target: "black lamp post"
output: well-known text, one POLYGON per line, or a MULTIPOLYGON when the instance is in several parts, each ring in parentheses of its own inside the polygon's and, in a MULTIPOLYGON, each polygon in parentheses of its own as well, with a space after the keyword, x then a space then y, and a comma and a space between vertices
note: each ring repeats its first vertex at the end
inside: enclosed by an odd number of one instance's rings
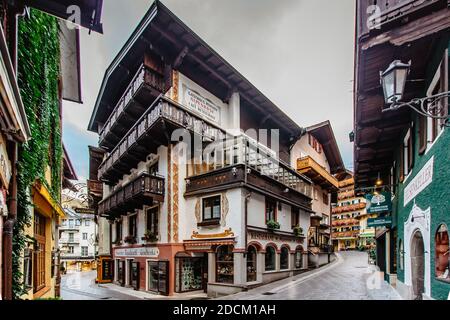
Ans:
POLYGON ((412 109, 423 116, 436 119, 445 120, 442 126, 450 127, 450 120, 447 109, 447 100, 450 96, 450 91, 445 92, 426 97, 413 99, 409 102, 401 102, 404 92, 407 79, 410 69, 410 64, 405 64, 398 60, 394 60, 384 72, 380 72, 380 79, 384 94, 385 102, 389 107, 383 109, 382 112, 387 112, 397 110, 404 107, 408 107, 412 109))

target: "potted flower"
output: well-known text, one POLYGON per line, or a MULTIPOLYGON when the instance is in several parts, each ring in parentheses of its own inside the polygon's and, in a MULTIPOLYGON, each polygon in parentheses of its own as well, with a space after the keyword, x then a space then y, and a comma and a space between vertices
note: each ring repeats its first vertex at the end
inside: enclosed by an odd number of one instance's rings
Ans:
POLYGON ((142 240, 146 241, 147 242, 154 242, 158 241, 158 235, 153 232, 149 230, 147 230, 142 238, 142 240))
POLYGON ((268 229, 273 230, 279 230, 280 228, 280 224, 276 221, 272 220, 268 220, 266 224, 268 229))
POLYGON ((130 235, 126 237, 124 241, 126 241, 124 242, 130 244, 134 244, 138 241, 136 241, 136 237, 132 235, 130 235))
POLYGON ((293 229, 293 233, 294 231, 295 236, 300 237, 302 237, 304 235, 303 232, 303 228, 297 225, 297 227, 296 225, 293 229))

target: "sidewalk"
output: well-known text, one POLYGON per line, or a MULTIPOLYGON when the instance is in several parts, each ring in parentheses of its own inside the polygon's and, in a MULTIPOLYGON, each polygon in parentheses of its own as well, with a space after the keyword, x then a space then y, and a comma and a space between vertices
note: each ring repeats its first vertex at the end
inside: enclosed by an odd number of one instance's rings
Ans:
POLYGON ((118 285, 114 284, 97 284, 98 287, 114 291, 141 299, 146 300, 171 300, 169 299, 176 300, 204 300, 208 299, 207 294, 202 291, 196 291, 184 293, 176 293, 172 296, 166 296, 162 295, 154 294, 147 292, 134 290, 133 288, 122 287, 118 285))

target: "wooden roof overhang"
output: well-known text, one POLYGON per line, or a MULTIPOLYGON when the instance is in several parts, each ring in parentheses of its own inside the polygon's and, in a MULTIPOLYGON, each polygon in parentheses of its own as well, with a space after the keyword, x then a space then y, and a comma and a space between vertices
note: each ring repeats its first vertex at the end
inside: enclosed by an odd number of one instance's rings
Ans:
POLYGON ((200 85, 205 88, 224 101, 228 100, 234 91, 240 92, 242 106, 251 108, 250 112, 263 116, 270 115, 268 122, 289 136, 296 137, 300 136, 301 128, 207 44, 159 1, 155 1, 141 22, 106 71, 89 125, 88 130, 97 132, 98 125, 105 122, 122 94, 141 64, 146 51, 151 50, 165 58, 165 63, 178 70, 200 85))
POLYGON ((330 167, 331 174, 334 174, 345 171, 345 167, 339 149, 332 127, 330 122, 328 120, 326 121, 306 128, 306 131, 311 134, 319 141, 322 146, 328 162, 330 167))
POLYGON ((355 84, 354 125, 355 139, 354 150, 355 184, 360 187, 375 185, 379 172, 383 177, 387 175, 393 163, 395 152, 406 129, 411 125, 412 113, 408 108, 386 113, 381 113, 384 106, 383 92, 380 83, 380 71, 385 70, 392 61, 398 59, 404 62, 411 61, 411 70, 408 78, 415 80, 407 82, 403 100, 408 101, 414 98, 423 96, 425 91, 426 69, 431 57, 435 52, 438 39, 448 35, 450 28, 450 10, 446 8, 382 33, 376 36, 357 39, 357 48, 355 64, 355 84))

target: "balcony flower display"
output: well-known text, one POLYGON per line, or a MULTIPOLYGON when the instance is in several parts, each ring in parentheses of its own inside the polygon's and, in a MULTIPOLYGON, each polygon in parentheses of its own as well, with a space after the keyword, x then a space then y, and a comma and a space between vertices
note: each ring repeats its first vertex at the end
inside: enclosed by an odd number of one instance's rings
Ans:
POLYGON ((272 220, 268 220, 266 224, 268 229, 275 230, 279 230, 281 226, 280 225, 277 221, 272 220))
POLYGON ((136 242, 136 237, 132 235, 128 236, 124 239, 125 243, 131 244, 135 244, 137 241, 136 242))
POLYGON ((304 235, 303 232, 303 228, 299 226, 295 226, 293 229, 293 231, 295 235, 295 236, 300 237, 302 237, 304 235))
POLYGON ((147 242, 154 242, 158 241, 158 235, 153 232, 149 230, 147 230, 142 238, 142 240, 146 241, 147 242))

